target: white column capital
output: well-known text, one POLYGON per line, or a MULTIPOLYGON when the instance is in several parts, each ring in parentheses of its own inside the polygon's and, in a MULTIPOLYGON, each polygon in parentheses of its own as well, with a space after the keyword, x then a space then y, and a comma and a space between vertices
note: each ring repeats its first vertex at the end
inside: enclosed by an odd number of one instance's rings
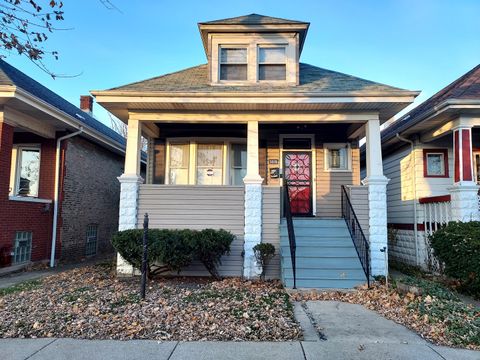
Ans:
POLYGON ((121 176, 117 177, 120 183, 134 183, 141 184, 145 181, 144 180, 141 176, 134 174, 122 174, 121 176))
POLYGON ((367 177, 362 180, 362 184, 366 186, 371 185, 387 185, 389 182, 391 180, 384 176, 371 176, 367 177))

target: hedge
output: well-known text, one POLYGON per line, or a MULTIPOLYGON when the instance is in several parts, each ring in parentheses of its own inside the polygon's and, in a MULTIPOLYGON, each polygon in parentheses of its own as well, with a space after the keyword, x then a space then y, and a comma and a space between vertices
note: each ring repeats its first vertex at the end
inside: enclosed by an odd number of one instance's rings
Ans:
MULTIPOLYGON (((195 260, 201 261, 211 275, 216 278, 219 278, 218 267, 221 263, 221 257, 230 253, 230 246, 234 239, 234 235, 225 230, 219 230, 207 229, 199 231, 192 230, 148 229, 148 236, 149 243, 148 252, 148 271, 151 276, 163 272, 179 272, 190 264, 195 260)), ((136 268, 141 268, 143 248, 142 244, 143 234, 143 229, 134 229, 117 232, 112 238, 112 244, 119 254, 128 262, 136 268)))
POLYGON ((445 266, 444 270, 445 274, 460 281, 460 289, 477 297, 480 297, 480 222, 476 221, 467 223, 457 222, 451 222, 446 226, 440 229, 430 236, 430 242, 436 256, 445 266))

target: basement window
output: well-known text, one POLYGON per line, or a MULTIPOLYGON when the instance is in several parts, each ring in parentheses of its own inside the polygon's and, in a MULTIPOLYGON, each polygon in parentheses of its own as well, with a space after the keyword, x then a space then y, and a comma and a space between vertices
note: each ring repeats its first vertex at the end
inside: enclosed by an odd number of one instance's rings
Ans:
POLYGON ((31 261, 32 237, 32 232, 26 231, 17 231, 15 235, 14 244, 14 249, 12 263, 15 264, 19 264, 31 261))
POLYGON ((86 243, 85 254, 87 257, 96 255, 97 253, 98 224, 90 224, 87 226, 86 235, 86 243))

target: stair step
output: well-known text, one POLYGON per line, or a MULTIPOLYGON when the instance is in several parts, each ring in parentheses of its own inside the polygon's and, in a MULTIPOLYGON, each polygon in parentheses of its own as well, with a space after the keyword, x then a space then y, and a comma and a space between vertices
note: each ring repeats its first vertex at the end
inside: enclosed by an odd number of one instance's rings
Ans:
MULTIPOLYGON (((344 226, 345 224, 345 220, 341 218, 328 219, 312 218, 294 218, 293 221, 294 226, 308 225, 309 226, 322 226, 326 227, 335 226, 344 226)), ((282 225, 286 225, 286 220, 282 218, 281 223, 282 225)))
MULTIPOLYGON (((296 246, 296 258, 314 258, 335 257, 339 258, 352 257, 357 257, 357 252, 353 246, 347 247, 330 247, 322 246, 324 247, 302 246, 296 246)), ((282 256, 289 257, 290 255, 290 251, 289 247, 282 247, 282 256)))
MULTIPOLYGON (((297 241, 296 244, 297 249, 300 248, 314 248, 314 249, 327 247, 348 248, 354 248, 351 240, 340 240, 326 239, 328 240, 314 241, 297 241)), ((288 241, 281 243, 279 247, 289 249, 289 245, 288 241)))
MULTIPOLYGON (((337 288, 342 289, 347 289, 362 285, 366 283, 366 280, 352 279, 347 280, 327 279, 300 279, 296 278, 296 284, 297 288, 335 289, 337 288)), ((284 282, 285 286, 291 288, 293 287, 293 279, 285 279, 284 282)))
MULTIPOLYGON (((363 269, 311 269, 297 268, 296 272, 297 278, 314 279, 322 278, 331 279, 366 279, 363 269)), ((282 278, 293 278, 292 268, 287 268, 282 273, 282 278)))
MULTIPOLYGON (((295 237, 309 236, 324 237, 349 237, 350 235, 348 229, 344 228, 337 228, 339 229, 331 228, 294 228, 295 237)), ((288 232, 281 230, 279 236, 288 237, 288 232)))
MULTIPOLYGON (((314 269, 361 269, 361 264, 358 257, 336 257, 314 258, 298 257, 297 255, 296 260, 296 264, 297 268, 314 269)), ((286 256, 282 255, 281 260, 282 264, 282 268, 286 269, 291 268, 291 260, 290 256, 286 256)))

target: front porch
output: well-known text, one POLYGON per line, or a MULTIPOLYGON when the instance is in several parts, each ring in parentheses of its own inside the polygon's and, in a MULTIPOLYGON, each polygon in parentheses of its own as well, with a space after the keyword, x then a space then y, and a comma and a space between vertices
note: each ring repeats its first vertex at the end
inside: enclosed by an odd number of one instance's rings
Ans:
MULTIPOLYGON (((290 203, 294 216, 342 220, 342 186, 347 186, 365 234, 370 234, 372 274, 383 274, 385 270, 385 257, 380 251, 386 245, 385 192, 386 181, 382 174, 379 146, 379 120, 372 115, 335 115, 319 114, 323 121, 280 124, 276 122, 251 120, 244 123, 196 123, 129 120, 129 129, 125 173, 120 179, 122 186, 120 213, 120 229, 140 227, 145 212, 149 214, 151 227, 200 229, 207 228, 226 229, 236 235, 231 254, 224 260, 219 272, 224 276, 257 277, 260 271, 254 257, 252 247, 261 242, 273 243, 277 250, 275 258, 270 263, 266 275, 270 278, 280 278, 282 270, 281 259, 290 258, 281 247, 282 189, 286 182, 290 184, 290 203), (367 137, 367 145, 371 155, 368 161, 369 180, 361 184, 358 139, 364 133, 367 137), (140 136, 142 130, 148 141, 148 162, 145 180, 139 177, 138 169, 140 136), (330 117, 343 120, 324 121, 330 117)), ((335 252, 327 262, 338 274, 334 277, 348 276, 346 270, 338 266, 343 255, 335 252)), ((200 264, 185 270, 184 275, 205 275, 200 264)), ((320 236, 330 247, 323 252, 339 247, 327 239, 335 240, 336 234, 325 234, 320 236)), ((132 273, 132 269, 119 259, 118 273, 132 273)), ((351 240, 345 252, 356 253, 351 240)), ((320 265, 323 254, 312 261, 320 265)), ((349 231, 344 225, 341 231, 349 231)))

